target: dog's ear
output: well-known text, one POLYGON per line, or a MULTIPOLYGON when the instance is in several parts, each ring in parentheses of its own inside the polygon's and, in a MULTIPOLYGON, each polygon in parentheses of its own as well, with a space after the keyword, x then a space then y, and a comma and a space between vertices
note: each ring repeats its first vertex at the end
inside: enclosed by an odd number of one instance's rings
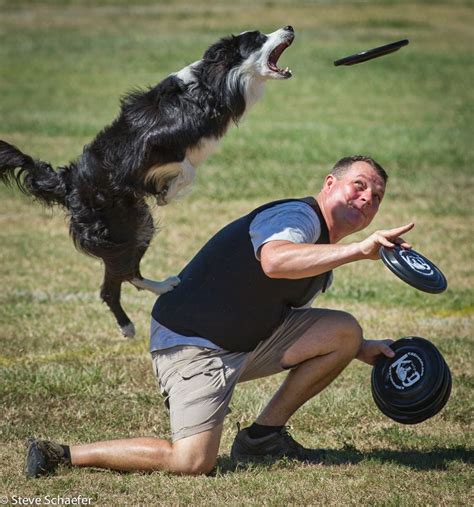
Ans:
POLYGON ((234 36, 230 36, 222 39, 208 48, 203 57, 203 60, 208 64, 217 64, 222 67, 228 69, 235 65, 237 65, 242 59, 239 48, 238 38, 234 36))

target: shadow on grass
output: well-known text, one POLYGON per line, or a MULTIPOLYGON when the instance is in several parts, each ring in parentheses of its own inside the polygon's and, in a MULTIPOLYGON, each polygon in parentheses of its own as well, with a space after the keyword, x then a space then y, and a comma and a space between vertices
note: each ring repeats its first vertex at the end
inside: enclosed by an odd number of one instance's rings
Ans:
MULTIPOLYGON (((447 448, 435 447, 429 450, 415 450, 411 449, 401 450, 395 450, 377 449, 367 452, 358 451, 355 447, 347 446, 341 449, 322 449, 324 457, 319 464, 325 466, 356 464, 366 461, 374 461, 382 464, 387 463, 402 465, 417 470, 446 470, 452 462, 457 461, 471 465, 474 461, 474 451, 462 446, 447 448)), ((214 475, 220 475, 260 467, 270 467, 277 463, 294 463, 294 461, 285 459, 274 459, 267 457, 263 460, 243 463, 236 463, 228 456, 222 456, 218 460, 214 475)))

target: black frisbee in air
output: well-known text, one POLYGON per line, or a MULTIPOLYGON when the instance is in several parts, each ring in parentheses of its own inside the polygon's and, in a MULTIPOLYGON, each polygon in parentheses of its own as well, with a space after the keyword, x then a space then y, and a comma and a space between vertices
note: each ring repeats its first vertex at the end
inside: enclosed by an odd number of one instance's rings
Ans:
POLYGON ((388 248, 381 246, 379 254, 385 265, 397 276, 408 284, 422 291, 432 293, 440 293, 446 290, 447 286, 447 281, 440 269, 424 256, 412 249, 404 249, 399 246, 392 248, 388 248))
POLYGON ((404 39, 381 46, 371 49, 336 60, 334 63, 335 66, 345 65, 348 66, 360 63, 382 56, 392 53, 409 44, 409 39, 404 39))

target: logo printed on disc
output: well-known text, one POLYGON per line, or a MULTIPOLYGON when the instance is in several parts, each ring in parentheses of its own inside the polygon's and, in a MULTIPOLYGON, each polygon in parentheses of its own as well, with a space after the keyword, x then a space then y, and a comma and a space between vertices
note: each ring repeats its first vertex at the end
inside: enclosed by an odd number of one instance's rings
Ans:
POLYGON ((434 274, 434 270, 421 256, 414 252, 409 250, 401 250, 399 254, 401 259, 412 269, 418 273, 425 276, 430 276, 434 274))
POLYGON ((424 375, 424 364, 421 358, 415 352, 408 352, 390 365, 389 374, 390 381, 395 388, 399 390, 403 390, 417 383, 424 375))

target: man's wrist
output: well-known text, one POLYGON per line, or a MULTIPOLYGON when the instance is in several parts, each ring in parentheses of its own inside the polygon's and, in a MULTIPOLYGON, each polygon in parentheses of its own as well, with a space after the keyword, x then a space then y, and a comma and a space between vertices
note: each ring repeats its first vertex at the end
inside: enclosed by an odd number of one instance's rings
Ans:
POLYGON ((363 338, 360 346, 355 358, 361 361, 363 361, 362 357, 364 349, 367 343, 367 340, 363 338))
POLYGON ((362 246, 360 242, 355 242, 348 245, 350 248, 350 252, 349 254, 351 258, 351 261, 355 261, 362 260, 366 259, 366 255, 363 253, 362 246))

